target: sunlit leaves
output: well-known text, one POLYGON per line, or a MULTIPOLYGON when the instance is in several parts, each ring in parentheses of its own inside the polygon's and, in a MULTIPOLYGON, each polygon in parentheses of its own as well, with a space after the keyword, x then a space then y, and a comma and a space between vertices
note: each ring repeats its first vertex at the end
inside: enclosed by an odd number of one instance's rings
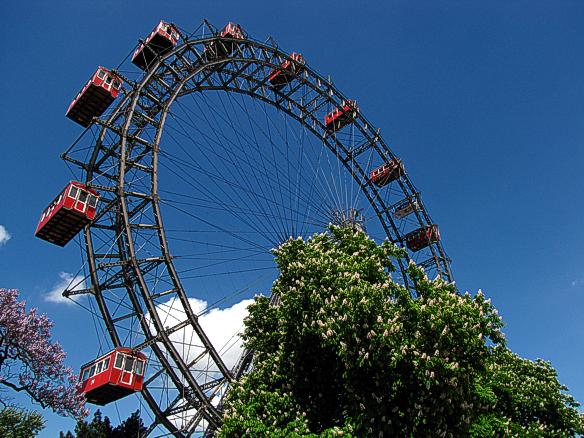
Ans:
POLYGON ((409 275, 417 283, 415 296, 391 279, 392 258, 401 255, 401 250, 386 242, 379 246, 362 232, 349 228, 330 227, 329 232, 316 235, 308 240, 290 239, 274 251, 280 274, 271 291, 280 298, 277 306, 261 295, 250 307, 244 337, 247 346, 255 351, 253 369, 229 394, 221 436, 467 436, 492 436, 502 433, 520 435, 536 429, 554 431, 550 436, 568 436, 583 427, 572 397, 565 396, 553 370, 547 363, 525 361, 507 351, 502 330, 503 324, 496 310, 480 291, 476 296, 458 294, 453 286, 439 279, 431 280, 415 265, 409 265, 409 275), (517 390, 524 378, 530 383, 517 390))

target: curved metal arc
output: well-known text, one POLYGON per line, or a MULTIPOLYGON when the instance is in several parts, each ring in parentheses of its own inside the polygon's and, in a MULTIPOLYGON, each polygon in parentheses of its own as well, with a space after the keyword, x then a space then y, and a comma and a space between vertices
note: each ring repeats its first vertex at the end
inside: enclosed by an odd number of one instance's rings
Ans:
POLYGON ((184 436, 168 418, 160 409, 155 399, 148 389, 146 387, 142 392, 142 396, 145 400, 148 405, 152 410, 158 422, 168 429, 172 435, 178 438, 182 438, 184 436))
MULTIPOLYGON (((95 259, 91 235, 90 226, 85 229, 86 248, 92 281, 96 291, 96 299, 103 316, 106 327, 115 346, 122 346, 114 323, 99 287, 100 283, 97 276, 95 259)), ((150 393, 147 387, 143 392, 144 399, 162 424, 175 436, 182 436, 173 423, 168 420, 162 413, 155 398, 150 393)), ((172 366, 168 363, 164 354, 157 345, 153 344, 151 347, 159 359, 164 365, 167 372, 173 381, 178 391, 184 392, 184 387, 181 391, 182 384, 172 370, 172 366)), ((87 172, 87 182, 91 181, 93 176, 93 167, 100 151, 99 146, 105 137, 108 128, 104 125, 98 140, 98 146, 94 149, 87 172)), ((126 290, 135 311, 141 314, 141 307, 138 300, 135 296, 131 281, 126 279, 126 290)), ((126 97, 111 115, 110 120, 117 117, 125 102, 132 97, 133 93, 129 93, 126 97)), ((123 261, 125 252, 123 248, 117 226, 116 231, 118 243, 119 258, 123 261)), ((146 337, 152 337, 148 327, 142 326, 144 332, 146 337)), ((118 191, 118 199, 124 196, 118 191)))
MULTIPOLYGON (((331 103, 335 104, 333 96, 340 100, 347 98, 329 82, 307 66, 305 66, 304 73, 297 78, 304 84, 308 86, 315 92, 322 96, 331 103), (326 84, 324 90, 305 78, 309 75, 318 83, 326 84)), ((373 126, 358 112, 354 117, 355 121, 363 121, 365 126, 356 125, 372 147, 382 156, 395 157, 377 133, 372 136, 367 128, 373 126), (381 148, 377 145, 377 141, 379 141, 381 148)), ((187 48, 192 49, 195 45, 223 39, 215 37, 210 37, 186 42, 161 58, 145 77, 142 83, 147 82, 156 71, 159 66, 164 65, 164 61, 187 48)), ((254 58, 243 58, 232 57, 202 64, 198 69, 199 72, 208 67, 235 61, 247 62, 252 61, 271 68, 277 68, 278 64, 254 58)), ((258 41, 249 39, 245 40, 235 40, 240 44, 250 44, 265 51, 270 52, 281 58, 289 58, 284 52, 258 41)), ((323 122, 312 116, 312 111, 302 106, 285 94, 274 90, 280 98, 297 107, 303 112, 310 115, 314 123, 318 125, 324 131, 323 122)), ((353 164, 358 164, 349 156, 350 152, 333 133, 334 140, 337 147, 341 148, 345 154, 344 164, 346 165, 349 158, 353 164)), ((369 182, 369 186, 375 194, 375 198, 380 202, 381 210, 376 212, 378 216, 385 211, 387 207, 375 188, 369 182)), ((253 93, 252 95, 276 106, 290 115, 292 113, 276 101, 272 101, 259 94, 253 93)), ((394 235, 399 238, 393 241, 401 241, 398 229, 390 215, 386 215, 394 235)), ((315 130, 301 119, 297 118, 303 125, 310 128, 317 138, 321 139, 320 133, 315 130)), ((335 155, 339 151, 331 145, 326 137, 323 141, 335 155)), ((255 77, 246 76, 246 78, 261 84, 255 77)), ((367 174, 361 171, 364 181, 368 182, 367 174)), ((362 187, 363 185, 359 180, 358 182, 362 187)), ((204 61, 200 56, 199 60, 204 61)), ((352 171, 354 179, 356 177, 352 171)))
MULTIPOLYGON (((115 120, 124 115, 122 111, 130 100, 134 100, 137 95, 135 89, 128 93, 125 97, 115 109, 109 117, 108 124, 103 126, 89 162, 86 181, 90 183, 93 178, 93 172, 96 161, 102 151, 101 146, 108 131, 108 125, 112 126, 115 120)), ((96 298, 106 326, 114 345, 119 346, 120 340, 116 328, 100 290, 96 294, 96 298)), ((86 230, 86 247, 90 268, 92 283, 99 289, 99 279, 96 272, 96 265, 89 226, 86 230)), ((176 387, 179 391, 184 393, 184 386, 181 391, 182 384, 172 369, 172 367, 166 360, 164 354, 156 344, 151 346, 159 359, 163 363, 176 387)), ((134 295, 133 287, 128 284, 127 291, 135 311, 141 313, 142 311, 138 301, 134 295)), ((154 398, 146 396, 145 398, 150 407, 158 416, 161 412, 154 398)), ((142 330, 147 338, 153 338, 148 326, 142 325, 142 330)), ((123 184, 118 184, 118 200, 124 199, 123 189, 122 191, 123 184)), ((171 431, 178 431, 171 422, 164 420, 165 426, 171 431)), ((119 241, 120 260, 123 260, 125 252, 119 241)), ((139 271, 139 268, 134 265, 134 269, 139 271)), ((210 418, 207 418, 208 421, 214 421, 210 418)), ((124 213, 127 215, 127 208, 124 213)), ((121 155, 125 158, 125 153, 121 155)), ((165 344, 170 344, 170 342, 165 342, 165 344)), ((201 394, 203 398, 205 394, 201 394)))
MULTIPOLYGON (((331 103, 336 104, 332 96, 341 101, 347 99, 335 86, 306 65, 303 74, 298 76, 297 80, 308 86, 315 92, 323 96, 331 103), (327 85, 324 90, 316 86, 311 81, 305 80, 308 75, 312 76, 317 81, 327 85)), ((395 156, 379 134, 379 131, 375 132, 372 124, 365 118, 361 112, 357 112, 354 116, 354 123, 363 136, 379 155, 391 160, 395 156), (364 125, 357 124, 360 120, 364 125)), ((394 242, 402 242, 401 234, 391 216, 387 211, 387 207, 379 192, 369 180, 367 173, 361 171, 364 183, 357 180, 361 187, 365 184, 372 190, 381 208, 375 212, 379 218, 381 214, 385 214, 395 236, 394 242)), ((302 119, 297 117, 284 106, 280 105, 277 101, 272 101, 257 93, 245 93, 271 104, 295 118, 314 133, 316 137, 322 139, 333 153, 337 154, 337 149, 332 147, 326 138, 322 138, 319 132, 313 129, 311 125, 307 123, 302 119)), ((314 123, 318 125, 324 132, 325 128, 322 121, 312 116, 312 111, 305 111, 306 108, 287 95, 277 90, 271 90, 283 100, 297 107, 305 113, 310 115, 314 123)), ((239 44, 251 43, 262 50, 271 51, 277 56, 289 58, 284 52, 258 41, 250 40, 238 40, 239 44)), ((348 169, 347 162, 349 161, 358 166, 349 149, 333 134, 335 144, 342 149, 345 154, 344 164, 348 169)), ((222 62, 226 63, 236 61, 244 62, 252 60, 272 68, 278 68, 280 65, 251 58, 242 58, 232 57, 222 62)), ((446 256, 441 245, 437 243, 430 246, 437 264, 439 260, 433 249, 435 244, 445 260, 446 256)), ((417 197, 415 188, 405 173, 403 179, 413 195, 417 197)), ((258 84, 263 84, 256 77, 240 74, 247 79, 254 81, 258 84)), ((426 222, 431 223, 429 216, 421 204, 426 222)), ((416 211, 419 224, 425 223, 416 211)), ((406 194, 405 186, 400 182, 402 190, 406 194)), ((450 278, 451 276, 449 270, 445 274, 450 278)), ((234 89, 229 91, 238 91, 234 89)), ((351 172, 355 178, 354 172, 351 172)))
MULTIPOLYGON (((384 156, 390 159, 396 157, 379 134, 379 130, 372 136, 369 132, 374 129, 372 125, 367 119, 360 110, 353 117, 353 121, 370 144, 380 156, 384 156), (357 122, 362 122, 364 126, 360 126, 357 122)), ((443 247, 440 243, 434 243, 429 246, 438 266, 442 264, 446 271, 442 272, 452 281, 452 276, 448 259, 443 247), (437 248, 441 258, 436 253, 435 248, 437 248)), ((403 192, 406 192, 403 182, 410 190, 412 194, 420 201, 421 209, 421 213, 428 224, 433 223, 427 211, 424 207, 421 198, 416 194, 418 193, 408 176, 404 174, 399 182, 403 192)), ((327 85, 329 91, 341 100, 347 99, 332 83, 321 76, 307 65, 304 65, 304 73, 309 74, 317 80, 327 85)), ((264 49, 270 49, 279 56, 283 56, 288 57, 285 53, 276 48, 272 48, 264 43, 254 40, 248 39, 264 49)), ((391 216, 388 213, 387 216, 396 236, 401 236, 391 216)), ((323 92, 309 81, 304 81, 304 85, 309 85, 315 92, 323 92)), ((377 197, 382 206, 382 211, 386 212, 386 207, 382 198, 377 197)), ((420 212, 415 211, 419 224, 425 223, 420 216, 420 212)), ((271 67, 279 67, 276 65, 270 64, 271 67)), ((372 187, 376 194, 377 196, 377 190, 372 187)), ((322 123, 318 120, 319 123, 322 127, 322 123)), ((288 97, 282 94, 282 97, 288 97)))
MULTIPOLYGON (((245 90, 235 88, 227 90, 223 87, 199 86, 190 90, 189 93, 204 90, 219 90, 237 92, 249 95, 252 97, 260 99, 277 107, 302 124, 305 128, 309 130, 319 139, 321 134, 305 119, 299 117, 286 107, 268 99, 261 94, 251 93, 245 90)), ((383 201, 377 190, 368 180, 366 172, 362 169, 358 163, 353 163, 360 173, 361 179, 355 174, 354 169, 349 164, 349 160, 342 160, 343 164, 356 180, 366 195, 369 201, 373 206, 377 214, 381 218, 381 213, 366 188, 372 188, 376 198, 381 201, 383 209, 383 201), (365 181, 365 187, 362 181, 365 181)), ((234 372, 238 378, 242 370, 249 361, 244 361, 241 366, 234 367, 234 372)), ((323 141, 333 153, 339 153, 328 140, 324 139, 323 141)), ((194 72, 184 81, 185 83, 205 68, 203 67, 194 72)), ((335 139, 336 144, 342 148, 342 149, 348 157, 348 152, 344 145, 335 139)), ((398 263, 403 273, 405 269, 402 259, 398 259, 398 263)), ((324 128, 321 121, 310 115, 313 121, 324 128)), ((390 234, 385 224, 382 219, 382 224, 387 234, 390 234)), ((403 277, 405 282, 407 288, 407 277, 403 277)), ((249 60, 249 58, 245 58, 241 60, 249 60)), ((294 101, 290 100, 294 104, 298 104, 294 101)), ((175 97, 180 93, 175 93, 175 97)))
MULTIPOLYGON (((209 41, 217 40, 217 37, 206 38, 189 40, 158 60, 155 66, 146 74, 138 87, 127 94, 110 116, 109 121, 112 125, 120 117, 127 116, 124 126, 120 146, 121 155, 118 194, 125 231, 125 244, 129 257, 125 255, 124 247, 120 245, 120 255, 130 262, 132 269, 139 280, 138 285, 142 296, 151 314, 156 315, 156 308, 150 297, 147 284, 141 276, 140 267, 137 261, 123 188, 126 156, 127 139, 140 92, 167 60, 179 54, 181 50, 194 50, 199 60, 203 60, 194 47, 209 41), (122 113, 126 108, 130 100, 132 103, 129 114, 122 113)), ((379 192, 369 181, 367 173, 351 155, 351 149, 344 146, 335 134, 323 140, 321 133, 315 127, 325 130, 322 122, 307 108, 286 94, 275 90, 275 95, 282 101, 296 107, 306 116, 302 118, 284 106, 260 93, 254 93, 223 87, 224 91, 234 91, 249 95, 275 106, 299 122, 325 144, 338 157, 340 149, 345 156, 343 163, 357 182, 368 199, 388 236, 395 235, 400 240, 400 234, 379 192), (384 217, 388 220, 393 233, 387 227, 384 217)), ((166 115, 170 106, 188 80, 183 78, 181 87, 176 87, 172 96, 167 98, 163 109, 157 113, 163 111, 156 134, 153 163, 155 177, 152 184, 153 204, 154 215, 158 225, 158 235, 165 262, 173 279, 180 285, 180 280, 174 268, 167 246, 157 195, 157 153, 166 115)), ((305 72, 297 79, 334 105, 333 96, 340 100, 345 98, 329 81, 327 81, 307 66, 305 72), (320 82, 326 86, 321 88, 310 81, 309 76, 312 80, 320 82)), ((393 154, 379 135, 371 134, 372 127, 360 112, 355 117, 355 125, 380 156, 393 157, 393 154)), ((215 64, 227 64, 231 62, 254 62, 265 67, 277 68, 278 64, 264 60, 242 56, 223 59, 197 66, 197 72, 191 72, 191 77, 215 64)), ((251 45, 273 54, 273 56, 288 57, 285 53, 274 47, 250 39, 236 41, 241 45, 251 45)), ((100 147, 107 132, 108 128, 104 126, 90 160, 87 180, 91 180, 92 172, 100 152, 100 147)), ((107 306, 101 296, 103 309, 100 305, 108 329, 113 328, 112 340, 119 343, 114 326, 108 314, 107 306)), ((92 253, 90 230, 86 229, 86 243, 91 269, 95 270, 95 260, 92 253)), ((190 309, 189 321, 196 320, 181 285, 179 296, 185 309, 190 309)), ((179 390, 181 385, 170 364, 166 363, 169 375, 179 390)), ((157 321, 157 331, 163 335, 163 342, 165 346, 173 343, 168 337, 164 337, 164 328, 158 330, 161 321, 157 321)), ((404 183, 412 192, 416 193, 409 179, 404 175, 404 183)), ((261 81, 255 77, 251 77, 259 86, 256 91, 262 90, 261 81)), ((176 351, 171 356, 181 364, 182 360, 176 351)), ((165 356, 157 346, 153 346, 157 355, 165 356)), ((94 284, 99 285, 99 280, 96 275, 91 277, 94 284)), ((427 222, 431 221, 424 208, 422 213, 427 222)), ((157 408, 156 402, 151 398, 148 404, 157 408)), ((231 372, 225 368, 222 372, 231 378, 231 372)), ((442 247, 438 245, 440 254, 446 259, 442 247)), ((148 327, 143 327, 144 333, 151 336, 148 327)), ((190 374, 188 368, 181 369, 181 373, 190 374)), ((197 394, 205 401, 206 395, 202 392, 197 394)), ((447 275, 450 276, 448 262, 446 262, 447 275)), ((400 258, 400 271, 405 272, 400 258)), ((136 311, 142 312, 138 301, 136 311)), ((406 187, 402 185, 402 192, 407 193, 406 187)), ((131 301, 133 289, 128 291, 131 301)), ((418 222, 423 223, 422 217, 418 217, 418 222)), ((193 379, 194 387, 198 386, 197 382, 193 379)), ((218 363, 223 363, 217 354, 218 363)), ((436 255, 433 248, 431 248, 434 258, 436 255)), ((404 280, 408 281, 405 273, 404 280)))
MULTIPOLYGON (((383 199, 376 187, 370 181, 367 174, 359 164, 358 162, 351 160, 341 160, 344 167, 348 170, 363 192, 372 206, 384 230, 393 242, 401 242, 400 234, 396 225, 390 215, 383 199), (392 234, 384 218, 387 218, 391 228, 397 238, 391 238, 392 234)), ((221 86, 200 86, 190 92, 195 92, 201 90, 229 91, 244 94, 273 105, 300 123, 326 145, 332 153, 338 156, 338 149, 334 145, 329 142, 328 138, 322 138, 320 132, 315 129, 313 125, 317 125, 324 129, 322 122, 311 114, 307 117, 303 118, 294 113, 288 108, 273 101, 258 93, 254 93, 238 88, 230 88, 226 89, 221 86), (307 118, 313 121, 313 124, 307 122, 307 118)), ((409 287, 408 278, 405 274, 405 267, 402 259, 397 259, 406 287, 409 287)), ((349 158, 349 150, 337 139, 335 139, 335 145, 339 147, 345 153, 345 157, 349 158)), ((281 98, 292 105, 302 109, 296 101, 280 93, 281 98)), ((248 77, 249 80, 258 81, 254 78, 248 77)))
MULTIPOLYGON (((303 85, 307 85, 314 91, 327 98, 331 103, 335 103, 331 96, 337 97, 340 101, 347 98, 330 82, 308 66, 304 65, 303 74, 298 76, 298 80, 302 81, 303 85), (309 74, 317 83, 321 83, 326 85, 324 90, 309 81, 301 78, 309 74)), ((369 133, 374 129, 372 124, 365 118, 361 112, 357 112, 354 116, 354 123, 359 129, 361 133, 380 156, 385 156, 391 158, 395 156, 384 142, 377 131, 373 136, 369 133), (363 122, 363 126, 356 122, 363 122)), ((174 56, 187 48, 191 49, 198 44, 204 44, 213 41, 226 41, 226 39, 217 37, 209 37, 187 41, 182 45, 177 47, 160 59, 145 77, 144 80, 149 80, 152 75, 156 72, 158 66, 163 65, 165 60, 174 56)), ((289 58, 287 54, 277 48, 268 45, 262 42, 248 38, 249 39, 234 40, 241 45, 249 44, 264 51, 268 51, 281 58, 289 58)), ((231 57, 203 64, 208 67, 220 64, 226 64, 233 61, 248 61, 252 60, 275 69, 280 65, 264 60, 259 60, 255 58, 244 58, 231 57)), ((274 90, 279 96, 291 103, 296 104, 295 99, 290 99, 288 95, 274 90)), ((405 174, 403 177, 414 194, 416 189, 405 174)), ((347 152, 349 151, 335 137, 335 142, 347 152)), ((399 232, 393 223, 392 226, 395 234, 399 236, 399 232)), ((195 48, 195 53, 199 56, 199 60, 204 62, 203 58, 201 58, 195 48)), ((322 127, 322 122, 317 119, 313 119, 322 127)), ((277 102, 266 101, 277 105, 277 102)), ((282 110, 287 108, 278 105, 282 110)), ((393 221, 390 216, 389 218, 391 224, 393 221)), ((248 77, 255 80, 259 83, 256 78, 248 77)), ((254 94, 255 98, 261 95, 254 94)), ((431 221, 427 215, 427 221, 431 221)), ((315 135, 320 136, 317 131, 315 135)))
MULTIPOLYGON (((156 134, 152 156, 153 168, 152 189, 154 214, 158 225, 158 230, 159 240, 163 254, 173 282, 185 311, 195 331, 222 373, 230 382, 233 377, 229 369, 228 369, 198 322, 198 318, 193 311, 188 301, 188 299, 170 256, 167 240, 165 234, 158 196, 158 156, 159 144, 163 131, 164 123, 170 107, 182 87, 191 78, 184 78, 182 82, 177 86, 175 91, 166 102, 165 106, 160 118, 160 127, 156 134)), ((207 67, 204 66, 199 69, 193 75, 198 73, 207 67)))
MULTIPOLYGON (((386 212, 383 201, 378 192, 371 184, 368 180, 365 172, 360 167, 358 163, 351 160, 343 160, 343 163, 360 185, 363 190, 374 207, 378 216, 381 216, 382 212, 386 212), (380 212, 379 210, 361 181, 366 181, 367 187, 372 189, 378 201, 381 205, 382 210, 380 212), (354 168, 357 168, 362 178, 361 180, 354 172, 354 168), (349 161, 353 164, 353 168, 348 165, 349 161)), ((176 96, 184 84, 192 77, 210 65, 217 64, 222 64, 234 61, 257 61, 256 59, 246 58, 237 59, 231 58, 227 60, 222 60, 200 66, 182 81, 182 85, 178 87, 174 94, 166 104, 166 109, 176 96)), ((247 93, 254 97, 258 98, 277 106, 284 111, 296 119, 311 131, 320 139, 320 133, 314 129, 313 126, 304 119, 297 116, 285 107, 267 99, 263 95, 252 93, 247 93)), ((348 149, 340 142, 335 138, 336 145, 342 149, 346 157, 348 158, 348 149)), ((296 101, 281 93, 279 93, 280 97, 295 105, 297 105, 296 101)), ((309 113, 309 115, 315 125, 317 124, 323 129, 322 122, 309 113)), ((338 154, 338 149, 331 146, 330 142, 326 138, 324 141, 332 152, 338 154)), ((396 235, 399 236, 397 230, 393 221, 389 218, 396 235)), ((160 138, 160 130, 159 130, 155 144, 157 144, 160 138)), ((326 95, 323 91, 315 88, 319 92, 326 95)), ((158 212, 157 217, 160 221, 161 217, 158 212)), ((161 225, 159 229, 160 230, 164 229, 161 225)), ((327 99, 332 100, 328 95, 327 99)), ((390 234, 387 229, 386 227, 386 232, 390 234)), ((164 241, 163 246, 167 245, 164 241)), ((332 86, 330 90, 334 90, 332 86)), ((162 122, 159 126, 163 126, 162 122)), ((399 267, 403 270, 403 266, 399 267)), ((268 51, 271 48, 267 47, 268 51)), ((172 54, 167 55, 172 57, 172 54)))
MULTIPOLYGON (((198 384, 191 374, 175 346, 167 334, 166 329, 159 316, 155 304, 151 298, 148 287, 137 262, 136 251, 132 235, 132 229, 129 221, 126 197, 122 195, 119 199, 126 238, 126 245, 128 253, 128 260, 135 275, 140 292, 148 310, 157 332, 157 336, 163 343, 166 350, 170 355, 185 379, 204 405, 207 419, 214 424, 220 421, 220 417, 214 406, 210 403, 198 384)), ((145 80, 138 86, 137 91, 132 100, 129 114, 122 130, 120 149, 119 179, 118 186, 121 190, 125 185, 127 136, 132 122, 132 116, 138 99, 140 95, 140 91, 144 86, 145 80)), ((148 338, 153 337, 146 321, 140 321, 143 331, 149 334, 148 338)), ((180 387, 180 381, 177 377, 175 386, 180 387)), ((171 377, 176 377, 174 373, 170 373, 171 377)))
MULTIPOLYGON (((93 253, 93 245, 89 227, 85 231, 86 249, 90 263, 90 269, 91 279, 95 289, 95 297, 105 322, 109 334, 115 347, 122 346, 113 320, 103 297, 102 292, 99 287, 99 281, 95 267, 95 259, 93 253)), ((146 387, 143 392, 143 396, 147 403, 154 413, 171 433, 176 436, 180 436, 175 426, 163 415, 156 401, 146 387)), ((126 289, 134 310, 138 312, 140 308, 138 300, 135 297, 131 285, 126 284, 126 289)), ((162 356, 162 352, 159 351, 158 357, 162 356)), ((167 370, 171 366, 167 364, 166 366, 167 370)), ((153 347, 156 353, 156 346, 153 347)), ((121 247, 118 251, 122 251, 121 247)))

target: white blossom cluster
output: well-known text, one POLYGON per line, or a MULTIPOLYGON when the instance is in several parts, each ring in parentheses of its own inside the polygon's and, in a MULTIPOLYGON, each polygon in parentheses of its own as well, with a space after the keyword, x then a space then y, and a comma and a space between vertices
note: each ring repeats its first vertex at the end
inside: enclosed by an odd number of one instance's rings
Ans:
MULTIPOLYGON (((491 359, 505 344, 500 315, 480 290, 475 296, 458 294, 453 286, 440 279, 429 280, 422 269, 412 264, 409 271, 417 286, 418 296, 412 297, 410 292, 391 279, 391 258, 399 256, 401 251, 386 242, 379 246, 362 232, 332 227, 331 232, 315 235, 310 240, 290 239, 273 251, 281 273, 273 286, 273 293, 280 297, 278 306, 271 305, 266 297, 258 297, 251 307, 244 335, 247 346, 255 351, 253 372, 230 394, 222 435, 280 436, 465 436, 479 414, 493 407, 488 399, 490 388, 485 388, 485 397, 476 394, 478 384, 487 371, 495 373, 497 365, 491 365, 491 359)), ((537 377, 524 382, 526 398, 537 389, 537 377)))

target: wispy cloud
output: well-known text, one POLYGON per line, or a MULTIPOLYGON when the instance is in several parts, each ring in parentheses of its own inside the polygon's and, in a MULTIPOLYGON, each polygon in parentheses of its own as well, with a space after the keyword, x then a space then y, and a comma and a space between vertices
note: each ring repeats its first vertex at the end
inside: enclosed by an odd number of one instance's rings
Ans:
POLYGON ((0 246, 1 246, 5 244, 10 240, 11 236, 7 230, 3 225, 0 225, 0 246))
POLYGON ((70 290, 78 290, 86 288, 85 284, 84 277, 80 276, 74 276, 73 274, 65 272, 59 272, 60 281, 55 284, 53 288, 44 294, 45 301, 56 303, 72 304, 76 298, 74 295, 71 299, 63 297, 62 292, 67 289, 70 290))

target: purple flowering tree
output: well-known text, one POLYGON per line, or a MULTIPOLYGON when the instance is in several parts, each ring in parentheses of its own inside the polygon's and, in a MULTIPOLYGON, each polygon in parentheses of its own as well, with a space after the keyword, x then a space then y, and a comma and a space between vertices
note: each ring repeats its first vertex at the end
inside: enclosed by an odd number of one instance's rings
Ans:
POLYGON ((26 393, 44 408, 50 408, 59 415, 81 418, 87 416, 88 411, 85 407, 85 397, 79 391, 79 380, 70 367, 63 365, 66 354, 60 344, 52 341, 50 330, 54 324, 44 315, 38 315, 36 309, 26 310, 24 301, 18 301, 18 291, 13 289, 0 289, 0 384, 15 391, 26 393))

